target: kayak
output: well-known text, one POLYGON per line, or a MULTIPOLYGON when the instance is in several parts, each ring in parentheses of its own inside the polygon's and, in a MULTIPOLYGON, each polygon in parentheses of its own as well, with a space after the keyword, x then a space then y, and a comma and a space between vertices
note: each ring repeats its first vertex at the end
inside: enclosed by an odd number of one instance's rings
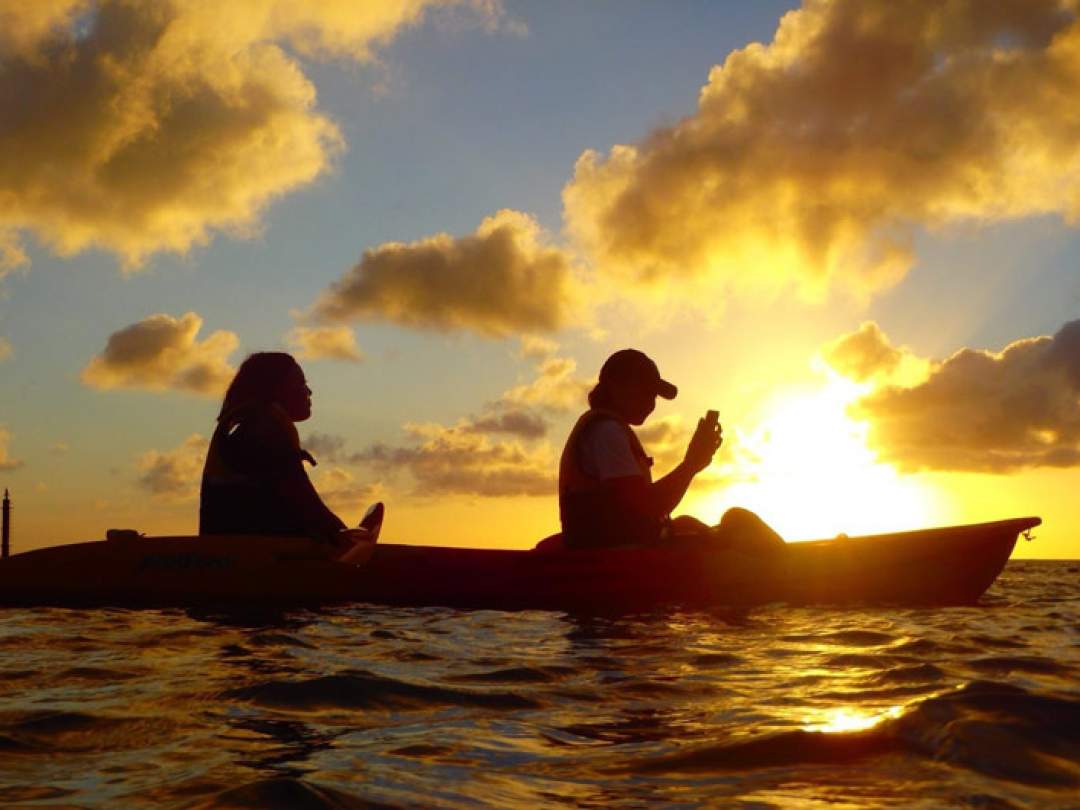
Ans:
POLYGON ((328 557, 324 547, 307 538, 246 536, 144 537, 128 532, 108 540, 83 542, 28 551, 0 561, 0 605, 214 606, 225 605, 278 607, 362 602, 398 606, 441 606, 470 609, 632 612, 667 606, 698 608, 785 603, 795 605, 895 604, 906 605, 962 605, 975 603, 1002 571, 1019 536, 1042 522, 1037 516, 987 523, 866 536, 790 543, 782 554, 765 554, 710 548, 707 543, 586 550, 506 550, 371 543, 345 563, 328 557))

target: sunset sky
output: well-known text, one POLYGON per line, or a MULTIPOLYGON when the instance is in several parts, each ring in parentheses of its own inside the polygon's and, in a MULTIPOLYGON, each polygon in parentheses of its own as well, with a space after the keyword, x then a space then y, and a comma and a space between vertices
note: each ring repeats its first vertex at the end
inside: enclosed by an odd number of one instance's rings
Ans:
POLYGON ((16 550, 100 537, 109 526, 170 535, 196 531, 199 474, 224 387, 247 352, 285 348, 299 357, 314 391, 314 414, 300 436, 320 462, 311 475, 327 502, 351 524, 371 500, 386 500, 388 541, 524 548, 558 528, 555 462, 604 357, 627 345, 645 350, 681 391, 639 430, 661 473, 677 463, 697 417, 719 409, 726 443, 680 509, 711 521, 736 504, 754 509, 790 540, 1040 515, 1046 523, 1016 556, 1080 557, 1080 21, 1075 0, 716 2, 639 0, 229 0, 0 0, 0 484, 13 492, 16 550))

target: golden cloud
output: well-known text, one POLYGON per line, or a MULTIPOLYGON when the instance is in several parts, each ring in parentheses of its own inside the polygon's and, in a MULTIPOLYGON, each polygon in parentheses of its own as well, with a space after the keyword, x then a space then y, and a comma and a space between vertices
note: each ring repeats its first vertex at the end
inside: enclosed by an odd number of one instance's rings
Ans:
POLYGON ((454 494, 490 497, 531 496, 553 496, 556 491, 554 472, 555 463, 545 447, 529 450, 517 441, 493 441, 483 435, 458 427, 448 427, 434 423, 403 425, 406 432, 413 441, 411 445, 394 447, 377 443, 358 454, 358 460, 389 474, 406 470, 415 482, 415 494, 454 494))
MULTIPOLYGON (((14 229, 0 226, 0 283, 13 270, 27 263, 27 257, 14 229)), ((0 288, 0 295, 2 295, 2 288, 0 288)))
POLYGON ((924 382, 910 386, 889 385, 869 394, 851 406, 852 417, 869 421, 868 443, 884 459, 905 470, 931 469, 1000 473, 1024 467, 1068 467, 1080 465, 1080 319, 1066 324, 1054 335, 1019 339, 998 352, 965 348, 933 366, 924 382))
POLYGON ((321 468, 315 473, 313 483, 321 499, 332 509, 350 512, 362 512, 368 503, 382 497, 383 489, 377 484, 358 482, 349 470, 337 466, 321 468))
POLYGON ((327 434, 315 432, 305 437, 302 441, 303 448, 315 457, 317 461, 327 461, 332 463, 341 462, 352 463, 356 461, 345 453, 345 438, 335 434, 327 434))
POLYGON ((194 500, 199 494, 202 472, 209 444, 209 440, 199 434, 192 434, 175 448, 166 451, 150 450, 140 456, 134 464, 139 472, 137 484, 159 498, 178 501, 194 500))
POLYGON ((12 434, 4 425, 0 425, 0 471, 10 471, 23 466, 23 461, 19 459, 13 458, 9 455, 9 444, 12 438, 12 434))
POLYGON ((537 377, 528 383, 513 387, 502 394, 500 403, 510 406, 535 406, 556 412, 565 412, 577 410, 585 410, 587 406, 587 395, 594 382, 576 376, 577 363, 573 358, 549 356, 541 360, 536 366, 537 377))
POLYGON ((685 428, 679 415, 671 415, 653 420, 647 425, 636 428, 635 432, 645 449, 654 459, 653 476, 658 478, 682 461, 691 435, 685 428))
POLYGON ((542 417, 528 409, 507 407, 495 407, 487 412, 463 421, 457 427, 467 433, 487 434, 489 435, 502 434, 517 436, 523 439, 540 439, 547 433, 548 425, 542 417))
POLYGON ((1054 213, 1074 222, 1080 212, 1080 144, 1075 100, 1080 96, 1080 24, 1073 0, 958 0, 944 4, 936 0, 805 0, 801 9, 784 15, 771 44, 749 44, 712 69, 694 114, 675 125, 658 130, 636 145, 616 145, 606 157, 591 151, 583 153, 563 194, 567 229, 606 274, 636 281, 710 278, 734 289, 763 284, 793 284, 810 293, 836 282, 864 292, 890 285, 903 276, 911 263, 910 240, 914 227, 989 221, 1054 213))
POLYGON ((559 347, 558 343, 550 339, 534 335, 525 335, 520 338, 520 348, 517 355, 523 359, 534 360, 543 360, 553 355, 557 352, 559 347))
POLYGON ((299 359, 334 359, 357 363, 365 358, 356 343, 355 334, 348 326, 313 327, 299 326, 289 331, 285 339, 299 359))
POLYGON ((444 232, 412 243, 387 243, 366 251, 358 263, 319 297, 310 315, 320 322, 343 322, 363 319, 388 321, 410 327, 442 331, 470 330, 485 336, 500 337, 520 332, 554 331, 567 321, 573 302, 571 263, 566 251, 544 244, 540 227, 532 217, 520 212, 503 210, 484 220, 473 234, 456 238, 444 232))
POLYGON ((152 390, 177 390, 212 396, 222 393, 236 372, 226 359, 238 346, 238 336, 227 330, 215 331, 201 341, 197 337, 203 323, 202 318, 192 311, 177 318, 159 312, 111 334, 103 352, 93 357, 82 372, 81 379, 87 385, 98 389, 137 388, 152 390))
POLYGON ((90 0, 36 0, 32 2, 20 2, 16 0, 7 0, 0 4, 0 58, 12 54, 31 58, 37 53, 42 42, 70 26, 78 13, 90 5, 90 0))
POLYGON ((829 343, 822 349, 822 357, 829 365, 841 374, 862 383, 875 377, 888 376, 897 370, 906 352, 893 346, 877 323, 868 321, 861 324, 854 332, 844 335, 829 343))
POLYGON ((466 5, 486 19, 499 14, 498 4, 449 0, 385 0, 357 3, 346 0, 67 0, 0 1, 0 178, 0 262, 11 265, 25 259, 16 243, 1 234, 28 229, 64 256, 95 246, 115 252, 133 269, 154 251, 183 252, 208 240, 214 229, 244 234, 255 227, 260 212, 272 199, 310 182, 325 171, 344 143, 336 125, 316 109, 316 91, 291 51, 310 56, 371 60, 373 50, 436 6, 466 5))
POLYGON ((548 422, 532 406, 538 402, 551 400, 546 396, 535 398, 531 404, 512 401, 505 396, 484 406, 480 413, 461 418, 452 426, 431 423, 402 425, 409 441, 401 447, 378 442, 360 451, 347 451, 344 436, 313 432, 303 439, 303 446, 318 458, 333 464, 367 465, 389 476, 405 473, 413 479, 416 493, 465 494, 486 497, 522 495, 548 495, 552 494, 554 463, 546 446, 526 447, 522 442, 534 443, 548 434, 548 422))

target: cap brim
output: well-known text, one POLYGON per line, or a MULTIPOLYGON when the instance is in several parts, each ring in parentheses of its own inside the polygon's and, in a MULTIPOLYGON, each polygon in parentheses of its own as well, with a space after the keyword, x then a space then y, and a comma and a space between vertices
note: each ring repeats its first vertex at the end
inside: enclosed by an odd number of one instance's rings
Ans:
POLYGON ((662 379, 658 381, 657 388, 657 394, 664 399, 671 400, 677 397, 677 387, 670 383, 662 379))

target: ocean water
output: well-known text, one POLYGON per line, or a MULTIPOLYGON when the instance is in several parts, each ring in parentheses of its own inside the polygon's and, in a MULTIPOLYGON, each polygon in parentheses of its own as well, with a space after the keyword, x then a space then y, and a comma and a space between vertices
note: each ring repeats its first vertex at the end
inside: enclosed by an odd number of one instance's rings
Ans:
POLYGON ((506 613, 358 606, 270 615, 217 615, 180 611, 0 609, 0 806, 9 807, 642 807, 1080 807, 1080 562, 1013 561, 977 607, 940 609, 815 609, 774 606, 737 611, 667 612, 613 619, 590 619, 546 612, 506 613))

